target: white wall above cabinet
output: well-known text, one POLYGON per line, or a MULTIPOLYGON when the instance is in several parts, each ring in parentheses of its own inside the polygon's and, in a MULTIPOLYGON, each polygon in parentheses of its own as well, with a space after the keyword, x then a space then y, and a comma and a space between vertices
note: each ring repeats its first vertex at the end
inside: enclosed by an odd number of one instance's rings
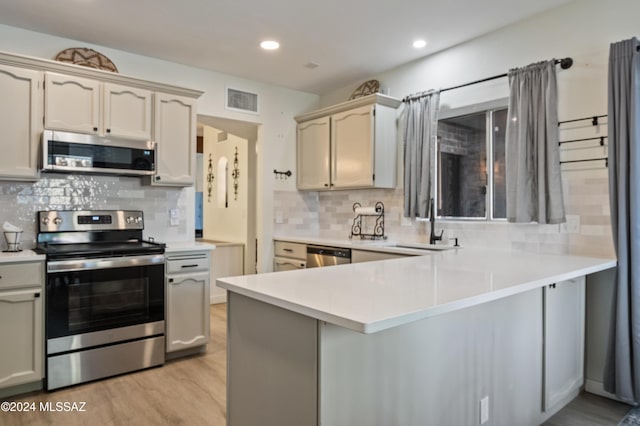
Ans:
POLYGON ((361 188, 394 188, 396 184, 396 110, 402 101, 384 95, 375 94, 295 117, 298 123, 297 132, 297 186, 299 190, 352 189, 361 188))

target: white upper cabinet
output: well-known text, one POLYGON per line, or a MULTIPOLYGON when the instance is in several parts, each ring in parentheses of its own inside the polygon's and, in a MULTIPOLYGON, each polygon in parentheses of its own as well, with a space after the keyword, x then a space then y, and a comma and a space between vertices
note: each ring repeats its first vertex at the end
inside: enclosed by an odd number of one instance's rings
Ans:
POLYGON ((96 80, 48 72, 45 75, 46 84, 45 89, 45 125, 47 129, 58 130, 144 140, 151 140, 152 91, 108 83, 102 83, 96 80))
POLYGON ((375 106, 364 106, 340 113, 331 116, 331 152, 333 153, 331 167, 331 184, 335 189, 360 187, 374 187, 374 136, 375 106))
POLYGON ((297 136, 297 189, 302 190, 350 189, 367 188, 394 188, 396 184, 397 145, 396 140, 396 110, 402 101, 383 95, 375 94, 296 117, 298 123, 297 136))
POLYGON ((190 186, 194 184, 195 180, 196 136, 196 101, 191 98, 161 93, 155 93, 155 140, 157 144, 156 149, 156 175, 152 177, 152 185, 177 186, 190 186))
POLYGON ((297 127, 297 187, 302 190, 324 188, 329 188, 330 184, 330 144, 328 143, 330 136, 330 118, 329 116, 301 123, 297 127))
POLYGON ((99 134, 101 126, 100 117, 100 82, 95 80, 49 72, 45 72, 45 128, 55 130, 94 134, 99 134))
POLYGON ((152 91, 108 83, 104 83, 104 133, 110 135, 134 139, 151 140, 152 132, 152 91))
POLYGON ((37 180, 38 174, 38 151, 40 136, 42 132, 42 72, 1 65, 0 71, 0 126, 2 133, 0 139, 0 179, 21 180, 37 180))

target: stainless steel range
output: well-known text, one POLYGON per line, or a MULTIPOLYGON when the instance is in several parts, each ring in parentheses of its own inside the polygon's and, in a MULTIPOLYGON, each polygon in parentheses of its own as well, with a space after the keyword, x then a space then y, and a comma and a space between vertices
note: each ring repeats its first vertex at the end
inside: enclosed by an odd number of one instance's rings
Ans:
POLYGON ((143 215, 142 211, 40 211, 38 215, 37 251, 46 254, 47 261, 45 330, 46 334, 46 388, 50 390, 163 364, 165 351, 165 335, 164 245, 142 239, 143 215))

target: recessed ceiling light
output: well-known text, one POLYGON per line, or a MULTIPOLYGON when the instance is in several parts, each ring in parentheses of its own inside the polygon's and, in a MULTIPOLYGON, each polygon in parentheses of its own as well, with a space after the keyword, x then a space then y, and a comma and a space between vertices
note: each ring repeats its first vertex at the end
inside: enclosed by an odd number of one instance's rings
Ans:
POLYGON ((278 49, 280 45, 279 44, 277 41, 271 40, 266 40, 260 43, 261 48, 265 49, 266 50, 274 50, 278 49))
POLYGON ((427 43, 425 40, 419 39, 420 40, 415 40, 413 43, 413 47, 418 49, 421 48, 425 47, 427 43))

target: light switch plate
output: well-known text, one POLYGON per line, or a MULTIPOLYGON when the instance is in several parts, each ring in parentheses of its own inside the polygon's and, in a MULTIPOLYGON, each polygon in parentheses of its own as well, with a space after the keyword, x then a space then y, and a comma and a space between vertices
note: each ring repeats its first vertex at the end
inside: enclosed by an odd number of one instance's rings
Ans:
POLYGON ((177 208, 172 208, 174 209, 170 209, 170 225, 173 226, 178 226, 180 221, 180 216, 179 209, 177 208))

